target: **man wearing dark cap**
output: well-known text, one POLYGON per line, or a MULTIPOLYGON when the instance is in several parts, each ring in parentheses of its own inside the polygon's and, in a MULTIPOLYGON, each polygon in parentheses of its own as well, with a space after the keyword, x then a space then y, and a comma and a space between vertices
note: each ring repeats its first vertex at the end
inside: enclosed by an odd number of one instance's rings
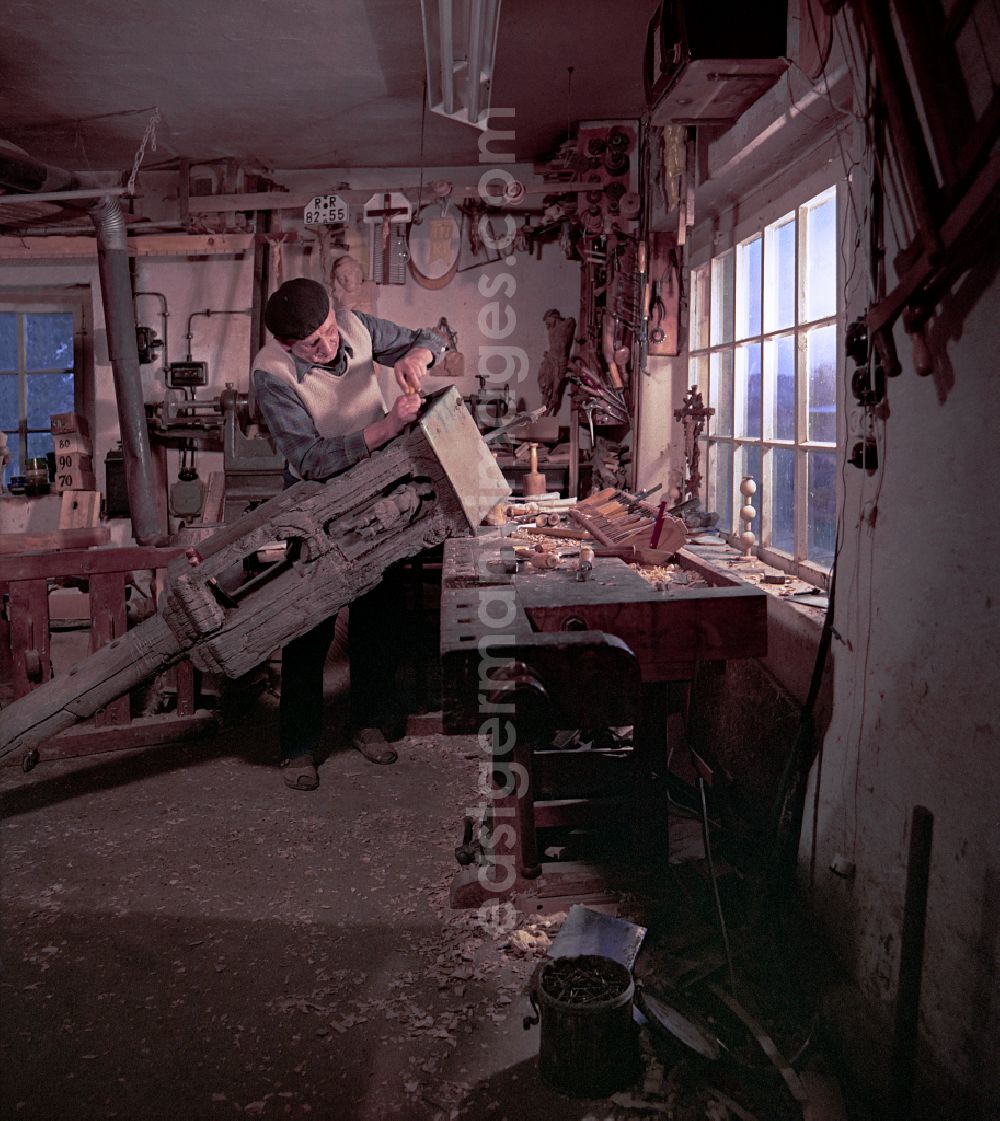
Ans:
MULTIPOLYGON (((408 329, 359 311, 333 310, 324 285, 305 278, 284 282, 267 301, 263 322, 274 337, 256 355, 251 369, 257 405, 284 459, 286 486, 300 479, 325 480, 351 467, 400 433, 418 415, 421 400, 417 392, 428 368, 444 352, 441 340, 429 331, 408 329), (392 366, 402 394, 387 408, 374 364, 392 366)), ((387 619, 398 618, 391 579, 351 603, 349 619, 352 743, 373 763, 389 764, 397 759, 384 734, 389 724, 401 715, 390 710, 396 659, 387 619)), ((315 758, 321 736, 324 705, 323 667, 335 630, 335 616, 285 646, 282 653, 282 684, 279 710, 280 744, 286 784, 295 789, 311 790, 319 786, 315 758)))

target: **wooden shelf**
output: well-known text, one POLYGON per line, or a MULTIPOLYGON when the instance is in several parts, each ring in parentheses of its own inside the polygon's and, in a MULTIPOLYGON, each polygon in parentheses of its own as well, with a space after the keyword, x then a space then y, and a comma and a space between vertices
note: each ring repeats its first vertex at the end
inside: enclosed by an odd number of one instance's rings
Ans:
MULTIPOLYGON (((253 234, 181 234, 145 235, 128 237, 128 252, 131 257, 192 257, 242 254, 253 247, 253 234)), ((97 240, 95 236, 50 235, 31 237, 0 237, 0 261, 43 261, 57 259, 97 258, 97 240)))

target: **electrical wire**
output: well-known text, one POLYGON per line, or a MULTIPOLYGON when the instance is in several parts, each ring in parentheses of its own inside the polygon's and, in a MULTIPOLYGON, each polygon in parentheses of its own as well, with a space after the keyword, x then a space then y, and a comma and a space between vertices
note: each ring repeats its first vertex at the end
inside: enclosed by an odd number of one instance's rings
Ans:
MULTIPOLYGON (((848 62, 848 50, 839 33, 839 21, 834 17, 831 21, 831 31, 829 44, 820 64, 820 74, 824 93, 835 116, 839 116, 843 111, 834 101, 827 68, 834 30, 838 32, 844 59, 851 77, 852 93, 852 102, 863 101, 867 110, 868 98, 859 98, 854 79, 854 66, 857 60, 852 56, 848 62)), ((860 159, 849 159, 844 147, 841 128, 838 124, 834 129, 834 137, 838 147, 847 195, 854 217, 856 230, 862 229, 866 214, 859 214, 851 182, 851 172, 862 164, 860 159)), ((866 115, 849 109, 848 114, 858 123, 866 126, 866 115)), ((792 59, 791 65, 800 72, 807 81, 815 85, 816 79, 809 75, 792 59)), ((811 7, 809 16, 814 38, 819 44, 819 34, 811 7)), ((793 100, 789 71, 785 71, 790 105, 793 100)), ((855 266, 853 266, 844 283, 845 292, 853 278, 855 266)), ((846 263, 843 246, 846 233, 845 222, 841 244, 841 254, 846 263)), ((803 113, 816 123, 820 122, 803 113)))
POLYGON ((733 961, 727 926, 718 887, 717 876, 712 855, 704 780, 700 774, 697 779, 702 811, 703 837, 707 863, 712 884, 715 903, 725 950, 731 992, 735 995, 736 990, 733 966, 733 961))
MULTIPOLYGON (((874 600, 874 546, 869 548, 866 596, 864 654, 860 687, 852 689, 851 723, 857 726, 854 754, 852 791, 845 787, 851 770, 846 754, 840 781, 843 807, 842 840, 855 859, 858 833, 858 808, 862 766, 862 747, 868 707, 868 683, 874 600), (848 805, 854 807, 849 821, 848 805)), ((887 214, 892 224, 894 211, 884 204, 888 194, 888 179, 893 171, 890 160, 882 161, 880 134, 876 133, 876 89, 869 50, 865 57, 866 72, 864 124, 867 154, 871 162, 868 178, 870 203, 865 209, 865 220, 871 225, 887 214), (876 193, 879 189, 884 193, 881 205, 876 193)), ((867 440, 870 434, 875 440, 878 459, 878 477, 873 498, 867 495, 867 471, 864 467, 858 490, 858 544, 854 558, 854 575, 850 588, 859 592, 855 616, 861 607, 861 575, 863 526, 867 520, 870 537, 874 534, 887 454, 887 435, 884 424, 871 405, 865 408, 866 424, 862 437, 867 440), (864 511, 869 504, 873 514, 866 520, 864 511)), ((869 304, 883 296, 885 285, 884 259, 880 229, 870 226, 871 234, 867 248, 867 280, 869 304)), ((845 414, 844 440, 841 473, 843 501, 836 554, 838 558, 846 539, 847 464, 848 422, 845 414)), ((820 751, 814 794, 812 853, 810 868, 810 884, 815 874, 822 748, 820 751)), ((867 360, 869 383, 876 358, 874 343, 870 339, 867 360)), ((888 404, 888 389, 886 385, 883 408, 888 404)), ((847 618, 852 615, 851 604, 844 613, 847 618)))
MULTIPOLYGON (((859 65, 851 39, 841 29, 839 21, 835 21, 834 26, 840 44, 846 60, 850 56, 849 68, 853 74, 855 66, 862 69, 866 77, 864 96, 865 112, 861 114, 855 114, 856 119, 864 126, 866 139, 866 154, 875 159, 875 171, 883 185, 883 189, 888 190, 887 180, 891 170, 883 166, 873 131, 873 86, 870 48, 862 56, 863 67, 859 65)), ((859 26, 858 30, 859 38, 863 33, 859 26)), ((894 230, 894 236, 899 236, 894 230)), ((899 244, 904 244, 900 239, 899 244)))
POLYGON ((61 129, 66 130, 94 122, 131 116, 149 114, 156 111, 157 106, 149 106, 140 108, 122 110, 76 118, 65 118, 18 126, 16 133, 44 132, 48 134, 61 129))
MULTIPOLYGON (((881 433, 881 445, 878 462, 878 476, 874 495, 871 501, 874 518, 868 523, 872 539, 869 549, 868 597, 867 623, 864 658, 862 669, 861 703, 855 752, 856 758, 853 791, 853 815, 851 845, 852 861, 856 862, 859 814, 859 794, 861 778, 862 748, 867 712, 870 657, 874 610, 874 591, 873 587, 875 546, 874 537, 877 521, 878 504, 883 484, 888 453, 888 433, 886 424, 882 423, 875 426, 876 441, 881 433)), ((888 387, 883 401, 888 405, 888 387)))

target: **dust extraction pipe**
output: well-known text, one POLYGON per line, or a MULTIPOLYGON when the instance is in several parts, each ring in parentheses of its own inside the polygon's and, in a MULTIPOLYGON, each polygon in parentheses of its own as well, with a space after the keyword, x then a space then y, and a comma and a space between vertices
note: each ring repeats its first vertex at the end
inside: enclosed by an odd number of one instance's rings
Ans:
POLYGON ((79 185, 71 172, 45 165, 33 160, 19 149, 9 146, 6 142, 0 141, 0 187, 4 191, 13 191, 23 193, 36 193, 68 190, 79 185))
POLYGON ((124 216, 117 197, 104 196, 89 206, 89 215, 96 228, 99 276, 104 307, 109 356, 113 374, 133 535, 139 545, 157 545, 165 542, 158 492, 148 434, 140 373, 124 216))
MULTIPOLYGON (((113 374, 124 458, 124 462, 134 539, 141 545, 164 544, 163 522, 147 430, 139 367, 124 217, 117 197, 105 196, 85 203, 96 230, 99 276, 104 307, 109 354, 113 374)), ((0 192, 34 193, 77 188, 82 185, 71 172, 38 163, 22 152, 0 143, 0 192)))

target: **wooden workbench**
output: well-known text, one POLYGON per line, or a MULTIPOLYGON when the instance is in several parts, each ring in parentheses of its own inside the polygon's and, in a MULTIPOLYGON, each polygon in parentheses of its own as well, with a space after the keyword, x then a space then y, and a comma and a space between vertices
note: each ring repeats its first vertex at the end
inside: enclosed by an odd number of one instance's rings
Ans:
POLYGON ((623 811, 631 826, 636 857, 645 867, 664 868, 668 856, 665 784, 668 716, 685 708, 687 685, 703 665, 766 655, 766 593, 712 570, 681 550, 676 562, 706 579, 706 585, 678 585, 661 592, 620 559, 598 558, 588 579, 579 579, 573 566, 549 571, 516 566, 509 541, 499 534, 445 542, 442 578, 441 631, 443 722, 446 733, 478 733, 493 768, 489 807, 494 825, 511 823, 514 830, 489 829, 485 864, 463 869, 452 888, 453 904, 468 905, 539 889, 538 883, 561 878, 560 868, 540 862, 535 830, 549 826, 591 823, 614 810, 623 811), (633 742, 625 768, 621 751, 551 751, 553 731, 633 725, 633 742), (577 797, 583 786, 601 789, 601 797, 577 797), (492 877, 482 870, 493 863, 492 877))

